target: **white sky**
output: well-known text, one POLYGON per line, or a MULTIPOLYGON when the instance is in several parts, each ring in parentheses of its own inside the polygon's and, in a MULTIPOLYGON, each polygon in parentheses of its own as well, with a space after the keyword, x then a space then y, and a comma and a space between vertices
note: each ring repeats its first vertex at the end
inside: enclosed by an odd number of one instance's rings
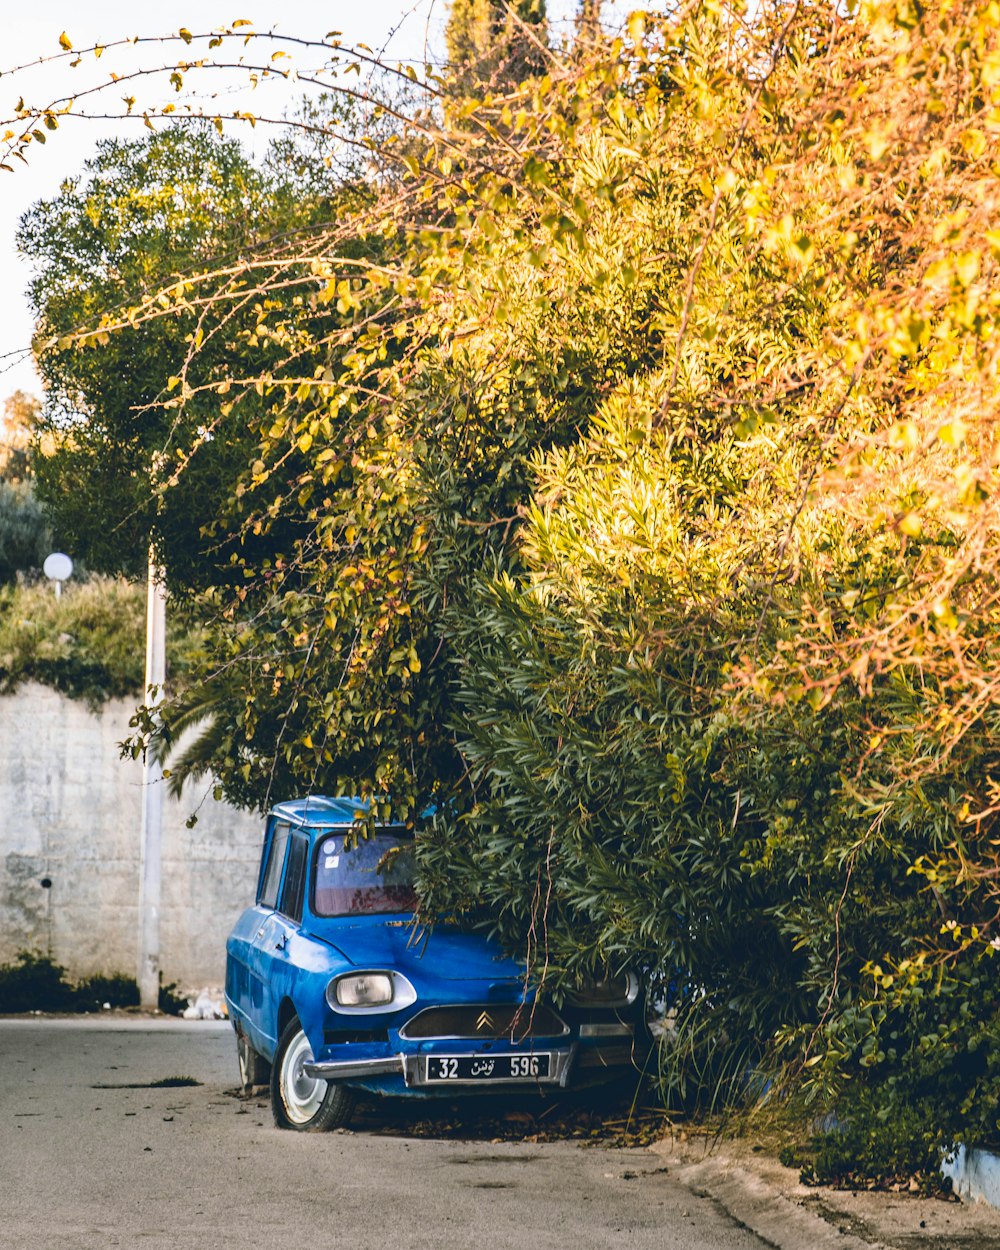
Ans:
MULTIPOLYGON (((66 31, 75 49, 131 35, 156 36, 185 27, 196 33, 243 18, 252 20, 257 30, 275 29, 285 34, 321 38, 330 30, 341 30, 344 42, 362 42, 385 54, 385 60, 423 62, 428 52, 434 60, 442 47, 448 0, 367 0, 362 4, 340 0, 222 0, 167 0, 152 10, 128 0, 47 0, 37 8, 21 3, 5 23, 0 53, 0 119, 12 116, 19 96, 29 105, 45 105, 103 79, 137 65, 155 66, 180 57, 179 46, 135 48, 70 69, 66 60, 9 74, 12 69, 58 53, 60 33, 66 31)), ((0 172, 0 399, 20 388, 40 395, 40 384, 28 354, 33 319, 24 294, 31 270, 25 259, 17 255, 14 239, 18 219, 36 200, 54 195, 63 179, 78 173, 100 137, 139 137, 144 133, 142 119, 135 121, 102 122, 67 118, 44 146, 31 144, 28 167, 16 162, 15 173, 0 172)), ((280 113, 297 98, 295 87, 275 84, 266 104, 262 92, 237 91, 231 80, 218 107, 222 113, 240 110, 280 113)), ((168 98, 167 91, 149 81, 109 92, 108 102, 119 107, 121 96, 130 93, 146 104, 168 98)), ((564 29, 575 7, 574 0, 549 0, 549 15, 556 29, 564 29)), ((262 148, 268 135, 230 122, 226 132, 262 148)), ((304 69, 314 64, 315 52, 302 52, 292 63, 304 69)))

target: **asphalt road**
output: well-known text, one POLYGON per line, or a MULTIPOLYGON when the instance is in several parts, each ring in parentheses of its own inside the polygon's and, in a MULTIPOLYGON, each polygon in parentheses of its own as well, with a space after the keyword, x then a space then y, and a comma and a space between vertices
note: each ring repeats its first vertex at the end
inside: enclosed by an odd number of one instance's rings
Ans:
POLYGON ((317 1136, 275 1130, 264 1098, 237 1098, 234 1038, 228 1024, 121 1018, 0 1019, 0 1246, 5 1250, 175 1249, 178 1245, 266 1250, 282 1247, 367 1250, 603 1250, 758 1250, 766 1244, 734 1221, 710 1199, 693 1198, 649 1151, 583 1147, 576 1143, 438 1139, 407 1135, 408 1120, 380 1107, 377 1124, 317 1136), (154 1081, 191 1077, 197 1086, 155 1087, 154 1081))

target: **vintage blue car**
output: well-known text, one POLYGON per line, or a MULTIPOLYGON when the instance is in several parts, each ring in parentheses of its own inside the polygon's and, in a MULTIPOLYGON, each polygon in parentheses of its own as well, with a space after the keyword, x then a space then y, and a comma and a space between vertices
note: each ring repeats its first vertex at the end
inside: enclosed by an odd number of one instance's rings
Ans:
POLYGON ((269 1082, 274 1119, 279 1127, 302 1131, 326 1130, 343 1124, 351 1114, 357 1089, 384 1095, 432 1096, 526 1087, 564 1088, 622 1075, 635 1062, 641 1016, 637 980, 631 973, 586 985, 557 1009, 537 999, 521 966, 482 933, 438 923, 431 931, 416 926, 412 835, 400 827, 379 826, 370 837, 359 837, 356 821, 364 806, 353 800, 313 797, 277 805, 267 820, 255 905, 242 913, 227 942, 226 996, 236 1035, 241 1080, 245 1089, 269 1082))

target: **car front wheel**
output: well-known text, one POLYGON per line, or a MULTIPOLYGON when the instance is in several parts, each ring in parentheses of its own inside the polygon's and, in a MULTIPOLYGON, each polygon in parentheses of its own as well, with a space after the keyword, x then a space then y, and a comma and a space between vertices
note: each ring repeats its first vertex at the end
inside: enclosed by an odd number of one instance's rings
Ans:
POLYGON ((273 1061, 271 1073, 271 1101, 274 1120, 278 1127, 298 1131, 326 1131, 343 1125, 352 1113, 355 1099, 352 1093, 342 1085, 308 1076, 304 1071, 305 1065, 313 1061, 313 1054, 308 1040, 297 1018, 293 1018, 283 1032, 273 1061))

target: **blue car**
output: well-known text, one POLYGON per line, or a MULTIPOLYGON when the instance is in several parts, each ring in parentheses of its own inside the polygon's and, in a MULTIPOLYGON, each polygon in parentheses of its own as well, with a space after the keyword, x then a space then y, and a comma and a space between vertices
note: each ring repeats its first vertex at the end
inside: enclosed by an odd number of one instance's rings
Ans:
POLYGON ((227 942, 226 996, 235 1034, 243 1089, 269 1082, 274 1119, 278 1127, 301 1131, 323 1131, 346 1123, 359 1090, 382 1095, 433 1096, 523 1088, 565 1088, 620 1076, 635 1062, 641 1013, 637 980, 631 973, 586 985, 558 1010, 537 999, 522 966, 481 933, 441 924, 428 931, 415 925, 413 838, 403 827, 379 826, 371 837, 358 837, 356 821, 364 806, 353 800, 312 797, 276 806, 267 821, 255 904, 242 914, 227 942))

